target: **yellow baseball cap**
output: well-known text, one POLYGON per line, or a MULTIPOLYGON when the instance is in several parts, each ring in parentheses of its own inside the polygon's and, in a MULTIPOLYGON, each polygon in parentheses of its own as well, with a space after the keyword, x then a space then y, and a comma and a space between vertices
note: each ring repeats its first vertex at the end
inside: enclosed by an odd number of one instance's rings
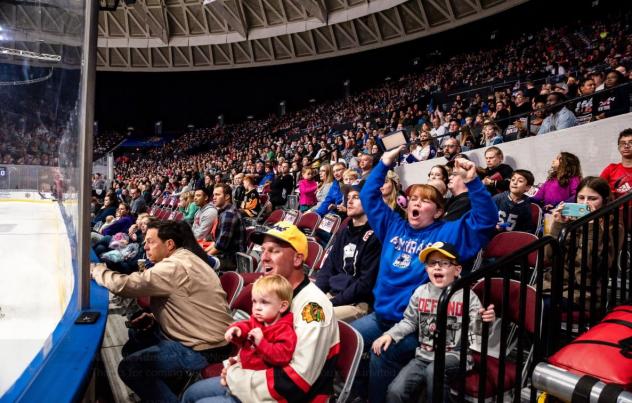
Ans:
POLYGON ((304 262, 308 256, 308 243, 306 235, 294 225, 288 222, 280 221, 273 225, 265 232, 256 232, 250 237, 255 243, 262 244, 264 236, 269 236, 287 243, 298 253, 302 254, 304 262))
POLYGON ((439 242, 435 242, 421 251, 419 257, 421 261, 425 263, 427 257, 430 253, 435 252, 439 252, 445 256, 457 262, 459 261, 459 255, 457 249, 453 245, 449 243, 439 242))

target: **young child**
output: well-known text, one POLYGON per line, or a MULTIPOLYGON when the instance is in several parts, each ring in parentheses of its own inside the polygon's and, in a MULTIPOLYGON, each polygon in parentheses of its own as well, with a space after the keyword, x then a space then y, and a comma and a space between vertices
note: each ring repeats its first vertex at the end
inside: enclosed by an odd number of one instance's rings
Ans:
POLYGON ((313 169, 308 166, 302 169, 302 179, 298 182, 299 196, 299 201, 300 211, 304 212, 308 211, 311 207, 317 204, 317 199, 316 195, 318 184, 317 182, 313 180, 313 169))
POLYGON ((294 290, 286 278, 278 275, 261 276, 254 284, 252 290, 252 314, 249 320, 237 322, 230 326, 225 334, 226 340, 240 345, 239 361, 244 369, 261 370, 276 366, 285 366, 291 361, 296 345, 297 339, 293 325, 293 314, 289 311, 294 290))
MULTIPOLYGON (((430 282, 418 287, 413 294, 407 307, 403 319, 373 342, 372 349, 376 355, 380 355, 382 351, 386 351, 393 342, 397 343, 411 333, 418 332, 420 345, 416 350, 415 358, 404 366, 388 388, 386 402, 402 402, 413 401, 420 384, 426 384, 427 403, 432 401, 433 384, 434 338, 438 300, 444 288, 451 284, 459 275, 461 271, 458 252, 453 245, 442 242, 436 242, 421 251, 419 258, 424 263, 429 275, 430 282)), ((448 400, 449 392, 449 381, 459 369, 461 335, 460 324, 462 320, 462 290, 452 296, 453 312, 448 311, 448 327, 446 335, 446 346, 444 399, 448 400)), ((470 325, 468 336, 471 341, 474 337, 473 326, 480 319, 486 322, 493 322, 495 318, 494 306, 490 305, 484 310, 475 293, 471 292, 469 309, 470 325)))
POLYGON ((498 223, 496 227, 498 231, 518 231, 533 232, 534 230, 531 219, 530 199, 524 194, 530 189, 534 182, 534 176, 530 171, 519 169, 513 172, 510 181, 509 190, 493 196, 493 200, 498 208, 498 223))
POLYGON ((344 171, 343 176, 343 184, 348 185, 353 185, 358 181, 359 177, 359 176, 358 172, 352 169, 348 169, 344 171))

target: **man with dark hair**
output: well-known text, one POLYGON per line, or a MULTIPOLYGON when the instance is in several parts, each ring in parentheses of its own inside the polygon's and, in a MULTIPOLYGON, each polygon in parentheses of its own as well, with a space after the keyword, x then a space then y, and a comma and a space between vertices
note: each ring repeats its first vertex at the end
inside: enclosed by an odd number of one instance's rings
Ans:
POLYGON ((210 202, 212 190, 206 187, 198 189, 194 191, 194 202, 199 208, 194 217, 192 227, 193 233, 196 239, 200 241, 209 241, 211 237, 211 231, 212 229, 218 214, 216 209, 210 202))
POLYGON ((146 203, 144 197, 143 198, 139 189, 135 187, 132 187, 129 192, 131 200, 130 205, 131 214, 135 216, 135 217, 142 213, 146 212, 146 203))
POLYGON ((628 128, 619 133, 618 140, 618 149, 621 156, 621 162, 617 163, 611 163, 601 172, 600 177, 607 180, 615 197, 619 197, 629 192, 632 188, 632 128, 628 128))
POLYGON ((224 271, 233 270, 236 266, 236 253, 246 251, 245 227, 242 220, 241 215, 232 202, 231 187, 227 184, 217 184, 214 189, 213 194, 213 202, 218 211, 218 222, 213 231, 213 239, 216 239, 204 250, 210 255, 216 256, 220 261, 220 268, 224 271))
POLYGON ((290 166, 288 162, 284 161, 279 166, 279 171, 272 181, 270 187, 270 201, 274 208, 281 207, 286 203, 287 195, 291 194, 294 188, 294 179, 290 172, 290 166))
POLYGON ((351 220, 346 228, 338 234, 331 250, 325 259, 322 269, 318 271, 316 285, 329 296, 334 308, 336 319, 350 322, 367 314, 373 301, 372 290, 375 284, 379 265, 381 250, 381 245, 370 226, 359 197, 361 186, 353 185, 349 189, 345 197, 347 210, 347 215, 351 220))
POLYGON ((117 295, 124 297, 151 296, 149 312, 145 312, 130 321, 130 338, 123 348, 123 358, 118 369, 119 377, 144 401, 160 401, 177 402, 177 395, 168 387, 167 379, 184 374, 188 371, 198 371, 212 362, 221 362, 230 354, 231 348, 224 339, 224 331, 232 321, 226 300, 226 294, 222 288, 218 277, 200 257, 187 248, 187 240, 181 223, 168 221, 151 224, 146 235, 144 248, 148 258, 155 265, 149 270, 125 275, 108 269, 102 264, 93 265, 90 272, 95 281, 117 295))
POLYGON ((453 161, 456 157, 456 156, 462 152, 461 147, 459 143, 456 138, 448 138, 443 145, 443 157, 449 162, 453 161))
POLYGON ((575 126, 576 124, 576 118, 572 111, 571 111, 564 105, 562 103, 565 99, 565 95, 560 92, 552 92, 547 97, 547 105, 548 115, 543 121, 538 134, 542 134, 575 126))

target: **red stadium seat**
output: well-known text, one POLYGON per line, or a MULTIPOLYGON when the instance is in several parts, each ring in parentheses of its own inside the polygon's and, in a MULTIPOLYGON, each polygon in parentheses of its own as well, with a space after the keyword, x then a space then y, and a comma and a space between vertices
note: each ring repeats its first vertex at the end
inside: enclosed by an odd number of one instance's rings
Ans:
POLYGON ((321 220, 319 215, 314 212, 309 212, 302 215, 298 221, 296 225, 302 232, 309 236, 313 235, 321 220))
POLYGON ((229 309, 233 309, 232 306, 237 296, 243 288, 244 284, 244 280, 241 275, 236 272, 232 271, 228 271, 223 273, 220 278, 221 285, 227 295, 226 297, 229 309))

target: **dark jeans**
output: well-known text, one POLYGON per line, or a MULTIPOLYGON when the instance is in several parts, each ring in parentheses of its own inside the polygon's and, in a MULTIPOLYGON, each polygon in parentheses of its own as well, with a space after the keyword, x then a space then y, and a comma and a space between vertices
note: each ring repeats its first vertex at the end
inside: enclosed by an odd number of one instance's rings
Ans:
POLYGON ((373 342, 398 322, 381 320, 374 312, 351 323, 354 328, 362 335, 364 342, 364 352, 370 352, 370 357, 368 365, 369 369, 367 375, 367 362, 361 363, 354 387, 355 392, 362 397, 366 397, 368 392, 369 401, 378 403, 385 402, 387 389, 389 385, 397 375, 401 369, 405 365, 414 357, 418 342, 418 334, 414 333, 407 336, 398 342, 393 344, 379 356, 375 355, 371 350, 373 342))
MULTIPOLYGON (((388 403, 401 403, 413 401, 418 393, 421 386, 425 386, 426 392, 426 402, 431 403, 433 398, 434 361, 429 361, 425 360, 420 357, 415 357, 403 368, 392 382, 388 388, 387 399, 388 403)), ((445 368, 444 377, 443 402, 450 402, 450 382, 459 370, 459 358, 453 354, 445 356, 445 368)))
POLYGON ((205 367, 211 362, 220 362, 229 356, 231 349, 229 345, 215 349, 199 352, 185 346, 179 342, 168 339, 160 330, 157 325, 153 329, 145 331, 130 329, 128 342, 124 346, 122 352, 124 357, 118 368, 119 377, 144 401, 163 402, 178 402, 177 396, 169 386, 169 381, 186 375, 188 371, 199 371, 205 367))

